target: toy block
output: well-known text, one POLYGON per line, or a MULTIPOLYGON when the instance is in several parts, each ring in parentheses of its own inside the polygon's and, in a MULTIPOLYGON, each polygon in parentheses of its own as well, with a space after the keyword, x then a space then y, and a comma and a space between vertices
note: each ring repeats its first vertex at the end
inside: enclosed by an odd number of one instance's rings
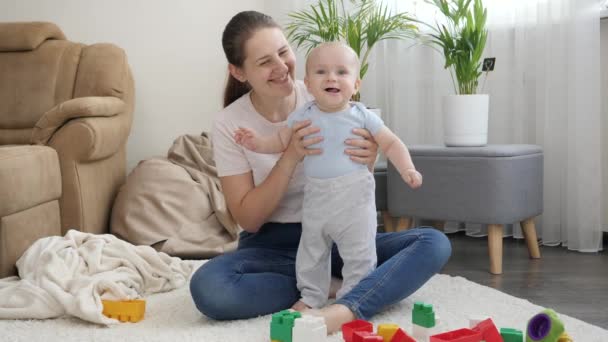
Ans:
POLYGON ((353 334, 352 338, 352 342, 365 342, 378 341, 382 342, 383 338, 382 337, 377 335, 372 332, 366 331, 354 331, 353 334))
POLYGON ((394 335, 390 341, 391 342, 416 342, 416 340, 410 336, 401 329, 399 328, 394 335))
POLYGON ((503 342, 503 339, 491 318, 482 321, 477 324, 472 330, 480 332, 482 336, 482 339, 486 342, 503 342))
POLYGON ((394 324, 379 324, 377 330, 377 334, 382 337, 384 342, 390 342, 394 334, 400 329, 398 325, 394 324))
POLYGON ((487 316, 470 316, 469 319, 469 328, 472 329, 481 322, 491 317, 487 316))
POLYGON ((564 326, 556 312, 551 309, 546 309, 531 318, 528 323, 526 331, 526 342, 549 342, 557 341, 559 337, 564 331, 564 326))
POLYGON ((294 325, 295 320, 301 317, 301 313, 294 311, 284 310, 279 312, 272 315, 270 326, 270 339, 282 342, 292 342, 292 332, 294 325))
POLYGON ((322 341, 326 340, 327 334, 327 329, 324 318, 322 317, 304 315, 294 321, 294 326, 292 332, 292 342, 299 342, 322 341))
POLYGON ((145 312, 145 300, 128 300, 122 301, 102 300, 103 308, 102 313, 106 316, 118 320, 122 322, 130 322, 134 323, 139 321, 143 319, 145 312))
POLYGON ((412 332, 412 336, 417 340, 415 341, 424 342, 429 342, 429 340, 430 336, 435 334, 435 332, 434 328, 427 328, 419 326, 420 325, 413 324, 412 332))
POLYGON ((433 306, 431 304, 427 304, 420 302, 415 302, 414 307, 412 311, 412 324, 418 325, 422 327, 429 328, 434 327, 436 323, 435 320, 435 314, 433 310, 433 306))
POLYGON ((557 341, 558 342, 573 342, 572 338, 565 332, 561 334, 557 341))
POLYGON ((460 329, 435 335, 430 337, 430 342, 481 342, 482 338, 481 333, 467 328, 460 329))
POLYGON ((367 321, 363 320, 357 319, 342 325, 342 330, 343 338, 345 342, 353 342, 353 336, 354 332, 358 331, 362 331, 373 332, 373 324, 367 321))
POLYGON ((510 328, 501 328, 500 330, 501 338, 502 336, 504 342, 524 342, 523 333, 521 330, 510 328))

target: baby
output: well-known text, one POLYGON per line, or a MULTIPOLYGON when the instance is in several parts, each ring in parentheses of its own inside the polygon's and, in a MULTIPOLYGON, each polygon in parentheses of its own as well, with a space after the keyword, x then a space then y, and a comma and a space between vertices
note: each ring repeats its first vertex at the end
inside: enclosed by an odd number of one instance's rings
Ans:
POLYGON ((351 132, 356 128, 365 128, 371 133, 381 149, 399 172, 405 182, 412 188, 418 188, 422 182, 422 175, 415 169, 408 150, 398 137, 386 127, 381 119, 360 103, 349 101, 360 87, 358 55, 342 42, 323 43, 311 51, 306 63, 305 85, 315 100, 290 115, 286 125, 274 136, 260 136, 250 129, 240 128, 234 132, 234 141, 250 150, 260 153, 280 153, 286 149, 291 139, 292 127, 297 121, 312 120, 312 126, 318 126, 323 139, 318 146, 323 151, 320 155, 306 156, 303 161, 304 172, 307 178, 302 209, 302 234, 296 258, 297 285, 302 297, 293 307, 300 308, 302 303, 311 308, 321 308, 328 299, 331 276, 330 262, 332 243, 336 244, 344 265, 342 270, 343 280, 342 286, 335 296, 339 298, 347 293, 376 267, 375 235, 377 231, 374 178, 365 165, 353 161, 344 152, 344 141, 355 137, 351 132))

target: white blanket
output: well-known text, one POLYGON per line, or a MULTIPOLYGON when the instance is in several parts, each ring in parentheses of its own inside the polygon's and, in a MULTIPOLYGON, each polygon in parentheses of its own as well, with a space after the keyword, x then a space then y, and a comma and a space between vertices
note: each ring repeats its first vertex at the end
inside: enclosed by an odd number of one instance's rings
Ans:
POLYGON ((188 277, 192 270, 192 265, 177 258, 155 250, 148 246, 135 246, 109 234, 97 235, 71 230, 63 237, 49 237, 38 240, 25 252, 17 262, 20 277, 0 278, 0 319, 22 319, 26 318, 41 319, 58 317, 66 314, 78 317, 84 320, 101 324, 113 324, 119 321, 103 316, 101 299, 124 300, 140 298, 153 293, 169 291, 180 287, 187 283, 188 277))

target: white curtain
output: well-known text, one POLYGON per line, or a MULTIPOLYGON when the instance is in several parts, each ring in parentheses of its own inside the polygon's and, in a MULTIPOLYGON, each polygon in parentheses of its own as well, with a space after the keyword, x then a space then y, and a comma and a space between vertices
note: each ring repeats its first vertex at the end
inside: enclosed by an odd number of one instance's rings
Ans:
MULTIPOLYGON (((481 92, 490 94, 489 144, 525 143, 541 145, 544 151, 544 213, 536 222, 539 235, 545 245, 562 245, 576 251, 595 252, 602 249, 602 202, 607 200, 608 194, 602 192, 602 135, 600 109, 600 0, 483 0, 488 12, 489 36, 485 52, 485 57, 496 57, 496 67, 481 84, 485 84, 481 92)), ((444 57, 432 49, 405 41, 387 41, 376 47, 362 89, 362 101, 380 107, 386 122, 407 144, 442 144, 441 96, 455 92, 448 71, 443 69, 444 57)), ((395 10, 413 13, 420 19, 433 21, 436 13, 433 7, 420 0, 383 0, 395 10)), ((312 1, 294 0, 280 10, 291 10, 303 8, 312 1)), ((484 234, 483 227, 467 226, 470 234, 484 234)), ((505 233, 521 237, 521 232, 517 226, 505 233)), ((279 1, 268 0, 267 9, 273 9, 279 1)), ((270 10, 271 14, 284 19, 284 15, 270 10)), ((607 170, 603 170, 603 178, 607 179, 607 170)), ((300 55, 299 66, 304 61, 300 55)))

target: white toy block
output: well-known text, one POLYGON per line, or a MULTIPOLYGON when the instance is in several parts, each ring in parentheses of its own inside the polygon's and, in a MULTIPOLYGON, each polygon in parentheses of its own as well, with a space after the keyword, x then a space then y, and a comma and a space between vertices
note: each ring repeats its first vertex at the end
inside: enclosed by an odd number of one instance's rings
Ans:
POLYGON ((294 326, 292 332, 292 342, 297 342, 326 341, 327 335, 327 328, 324 321, 323 317, 311 316, 305 315, 294 321, 294 326))
POLYGON ((435 334, 435 330, 434 327, 430 328, 423 327, 413 323, 413 327, 412 336, 418 342, 429 342, 430 340, 430 336, 435 334))

